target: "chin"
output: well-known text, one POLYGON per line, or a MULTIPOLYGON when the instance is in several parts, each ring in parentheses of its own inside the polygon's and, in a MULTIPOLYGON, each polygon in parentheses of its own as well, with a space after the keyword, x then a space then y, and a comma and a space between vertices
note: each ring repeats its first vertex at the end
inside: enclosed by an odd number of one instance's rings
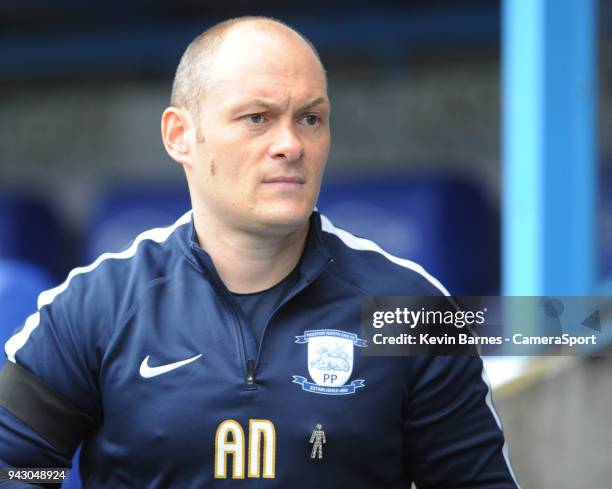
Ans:
POLYGON ((271 206, 261 213, 258 220, 267 227, 282 229, 288 231, 292 231, 297 229, 307 222, 313 210, 314 206, 302 205, 298 206, 294 205, 288 206, 278 205, 280 206, 271 206))

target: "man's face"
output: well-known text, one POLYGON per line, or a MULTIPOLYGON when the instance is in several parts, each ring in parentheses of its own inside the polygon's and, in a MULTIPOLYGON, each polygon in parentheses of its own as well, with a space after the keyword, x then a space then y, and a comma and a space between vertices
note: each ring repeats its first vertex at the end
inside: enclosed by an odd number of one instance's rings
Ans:
POLYGON ((203 212, 212 213, 213 217, 230 226, 264 234, 295 230, 307 220, 316 202, 330 145, 329 114, 326 80, 320 63, 302 40, 290 34, 264 35, 260 32, 228 32, 214 66, 213 84, 200 102, 199 132, 202 138, 195 145, 194 163, 191 171, 192 198, 198 199, 203 212))

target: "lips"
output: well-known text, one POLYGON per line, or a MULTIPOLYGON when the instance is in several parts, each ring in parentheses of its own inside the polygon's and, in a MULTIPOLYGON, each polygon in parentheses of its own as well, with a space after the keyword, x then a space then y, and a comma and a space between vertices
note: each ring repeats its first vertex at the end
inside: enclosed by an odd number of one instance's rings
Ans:
POLYGON ((297 176, 277 176, 273 177, 267 178, 263 180, 263 183, 277 183, 298 184, 304 184, 305 182, 304 178, 297 176))

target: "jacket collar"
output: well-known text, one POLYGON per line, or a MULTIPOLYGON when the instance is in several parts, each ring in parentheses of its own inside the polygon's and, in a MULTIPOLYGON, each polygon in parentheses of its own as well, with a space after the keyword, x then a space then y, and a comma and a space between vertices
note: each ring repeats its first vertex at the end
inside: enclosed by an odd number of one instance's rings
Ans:
MULTIPOLYGON (((321 227, 321 216, 316 210, 310 215, 310 225, 304 249, 298 265, 300 272, 300 284, 304 286, 314 281, 332 259, 325 243, 321 227)), ((184 225, 179 227, 175 233, 181 250, 188 260, 203 273, 210 274, 219 279, 210 255, 198 244, 193 218, 193 212, 191 211, 191 220, 184 225)))

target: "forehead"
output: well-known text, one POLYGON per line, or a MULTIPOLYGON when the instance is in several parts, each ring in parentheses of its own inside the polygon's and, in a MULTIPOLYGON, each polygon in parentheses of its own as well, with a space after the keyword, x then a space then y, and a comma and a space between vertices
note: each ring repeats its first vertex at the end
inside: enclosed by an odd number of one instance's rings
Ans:
POLYGON ((296 34, 291 32, 271 32, 248 29, 231 31, 226 36, 217 53, 211 71, 211 82, 210 92, 233 98, 246 96, 269 97, 288 92, 297 96, 312 97, 326 95, 327 85, 323 67, 308 44, 296 34))
POLYGON ((326 92, 325 84, 312 85, 308 80, 302 80, 289 77, 261 75, 252 77, 247 80, 240 81, 220 81, 206 96, 209 107, 211 101, 217 105, 221 111, 237 111, 245 109, 258 107, 262 108, 269 107, 274 107, 279 110, 302 110, 304 106, 324 108, 328 107, 329 103, 326 92))

